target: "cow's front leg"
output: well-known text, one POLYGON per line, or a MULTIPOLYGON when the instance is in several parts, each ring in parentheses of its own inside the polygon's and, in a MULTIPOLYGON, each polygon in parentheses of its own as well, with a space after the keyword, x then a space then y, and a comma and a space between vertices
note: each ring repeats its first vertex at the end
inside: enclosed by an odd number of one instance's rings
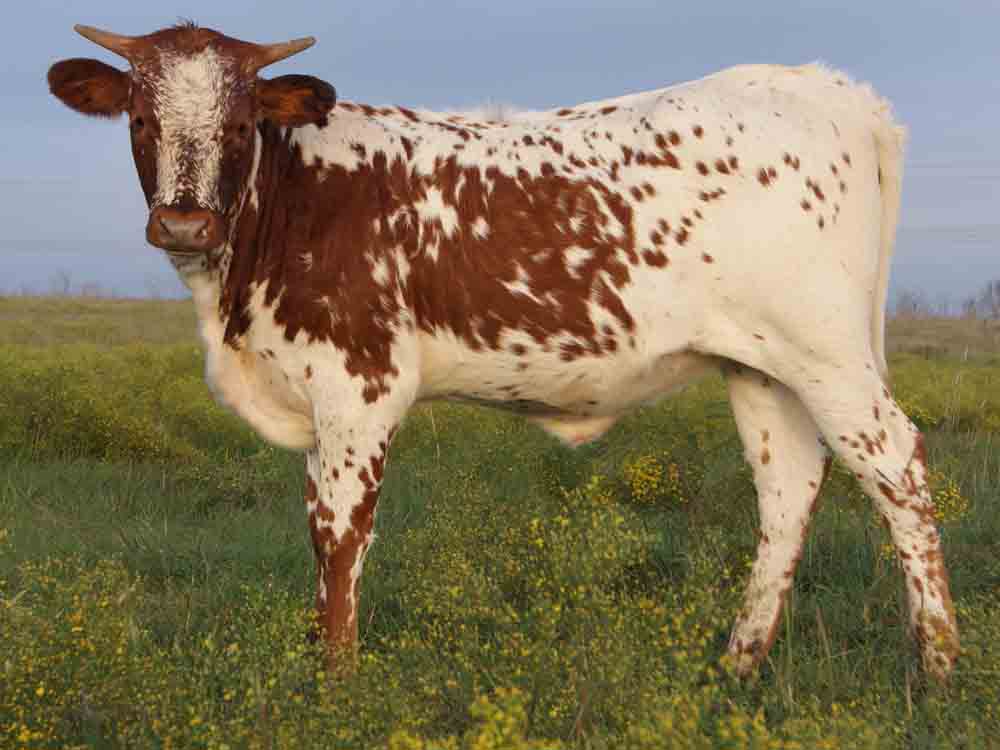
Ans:
POLYGON ((317 424, 317 445, 306 453, 306 485, 305 496, 317 568, 317 586, 316 603, 319 629, 326 640, 331 664, 335 664, 342 653, 351 651, 357 645, 360 578, 365 555, 372 542, 376 507, 389 444, 401 414, 391 419, 382 414, 339 422, 333 417, 325 424, 317 424))

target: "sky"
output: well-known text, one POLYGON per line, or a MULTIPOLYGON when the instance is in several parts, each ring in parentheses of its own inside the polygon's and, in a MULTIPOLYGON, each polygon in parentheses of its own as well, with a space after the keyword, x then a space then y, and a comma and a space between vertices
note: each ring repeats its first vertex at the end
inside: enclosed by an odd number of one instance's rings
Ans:
POLYGON ((184 291, 164 257, 144 242, 146 208, 131 159, 126 120, 93 120, 70 111, 48 93, 45 77, 49 65, 66 57, 94 57, 124 68, 126 63, 72 32, 74 22, 125 34, 143 34, 185 18, 248 41, 275 42, 312 34, 317 46, 268 70, 269 76, 297 72, 319 76, 335 85, 341 98, 370 103, 454 109, 494 102, 534 109, 568 105, 691 80, 741 62, 799 64, 819 59, 875 86, 910 130, 902 214, 891 289, 918 292, 931 302, 959 302, 1000 274, 1000 9, 1000 0, 801 0, 679 3, 662 0, 521 0, 422 2, 418 0, 283 0, 276 2, 181 0, 174 2, 34 0, 6 8, 0 39, 0 226, 0 293, 92 288, 127 296, 174 296, 184 291))

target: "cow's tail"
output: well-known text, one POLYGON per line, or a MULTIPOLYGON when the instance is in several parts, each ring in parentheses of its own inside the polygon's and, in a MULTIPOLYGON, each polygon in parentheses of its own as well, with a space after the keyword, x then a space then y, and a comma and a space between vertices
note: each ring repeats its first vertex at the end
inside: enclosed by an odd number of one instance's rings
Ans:
POLYGON ((888 103, 882 101, 877 112, 878 121, 875 134, 878 156, 879 181, 881 201, 880 241, 876 283, 873 297, 872 326, 872 351, 882 380, 888 384, 888 375, 885 351, 885 324, 889 277, 900 209, 906 129, 894 121, 888 103))

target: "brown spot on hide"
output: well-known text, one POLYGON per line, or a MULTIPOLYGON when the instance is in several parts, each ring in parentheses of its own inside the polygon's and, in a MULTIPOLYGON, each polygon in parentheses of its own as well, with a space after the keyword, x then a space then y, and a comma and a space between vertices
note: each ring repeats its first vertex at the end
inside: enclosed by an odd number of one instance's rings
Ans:
POLYGON ((698 138, 702 138, 704 133, 704 129, 699 125, 695 125, 692 130, 693 134, 698 138))
POLYGON ((786 152, 783 155, 783 163, 788 166, 792 167, 796 171, 798 171, 800 167, 800 161, 799 157, 790 154, 786 152))
POLYGON ((661 251, 644 250, 642 256, 645 262, 650 266, 659 268, 667 265, 668 259, 666 255, 661 251))
POLYGON ((894 488, 886 482, 880 480, 877 484, 879 490, 885 498, 898 507, 906 507, 906 503, 903 501, 897 498, 894 488))

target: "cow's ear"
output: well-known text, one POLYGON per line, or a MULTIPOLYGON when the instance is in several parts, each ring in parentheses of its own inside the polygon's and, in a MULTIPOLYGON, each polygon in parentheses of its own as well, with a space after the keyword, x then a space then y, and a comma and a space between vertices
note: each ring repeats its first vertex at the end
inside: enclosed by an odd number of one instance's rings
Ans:
POLYGON ((75 58, 61 61, 53 65, 48 72, 48 80, 50 91, 65 104, 74 110, 87 115, 105 117, 116 117, 127 109, 129 100, 130 78, 128 74, 97 60, 75 58))
POLYGON ((281 126, 299 126, 309 124, 322 125, 326 123, 327 116, 336 104, 336 92, 333 86, 315 77, 302 75, 286 75, 271 79, 258 79, 257 90, 258 105, 261 116, 281 126))

